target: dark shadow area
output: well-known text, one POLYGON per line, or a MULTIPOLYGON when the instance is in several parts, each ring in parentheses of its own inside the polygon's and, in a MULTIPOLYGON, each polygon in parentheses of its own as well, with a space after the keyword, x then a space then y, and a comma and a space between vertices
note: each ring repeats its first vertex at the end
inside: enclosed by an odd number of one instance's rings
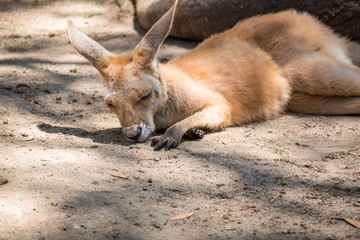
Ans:
MULTIPOLYGON (((45 6, 53 4, 55 2, 65 2, 62 0, 54 0, 50 1, 38 0, 12 0, 0 0, 0 12, 15 11, 21 9, 32 8, 36 8, 45 6)), ((86 0, 89 2, 100 3, 105 3, 109 1, 105 0, 86 0)))
POLYGON ((317 193, 326 193, 330 195, 343 196, 350 196, 355 197, 360 195, 360 187, 344 189, 335 189, 332 184, 326 185, 315 180, 311 181, 305 181, 300 178, 295 179, 291 178, 285 182, 283 179, 283 175, 276 166, 270 166, 271 171, 263 169, 262 170, 261 163, 267 160, 257 159, 255 158, 251 159, 240 156, 226 155, 200 152, 196 152, 187 150, 191 155, 195 156, 203 161, 208 161, 212 164, 216 164, 220 166, 224 166, 236 172, 240 177, 240 179, 250 179, 249 186, 256 188, 256 187, 269 186, 279 186, 288 187, 292 189, 301 188, 307 189, 317 193), (249 169, 249 162, 253 167, 249 169), (211 160, 209 161, 209 156, 211 156, 211 160))
POLYGON ((95 131, 91 132, 80 128, 69 127, 53 126, 49 124, 43 123, 37 126, 40 130, 50 134, 56 134, 60 133, 66 135, 75 136, 81 138, 87 138, 91 139, 94 143, 109 144, 114 144, 119 145, 126 146, 130 144, 123 134, 121 128, 117 128, 102 130, 95 131))
MULTIPOLYGON (((258 209, 262 214, 275 216, 279 214, 290 215, 294 218, 300 216, 305 222, 309 214, 321 224, 335 224, 329 222, 333 216, 331 212, 323 212, 321 208, 310 207, 305 201, 298 201, 294 202, 281 199, 269 203, 270 199, 277 196, 278 188, 287 189, 297 189, 312 192, 317 196, 324 195, 335 198, 352 197, 356 198, 360 194, 360 189, 352 189, 344 191, 339 191, 321 182, 315 181, 304 181, 300 179, 293 179, 283 180, 283 174, 280 169, 275 166, 265 169, 263 167, 263 160, 259 159, 244 158, 240 156, 229 155, 225 157, 221 152, 217 155, 213 153, 191 152, 185 150, 180 154, 188 154, 192 159, 221 166, 225 166, 235 172, 243 182, 233 187, 232 193, 225 192, 218 188, 213 189, 190 186, 175 182, 171 182, 171 188, 166 187, 165 183, 147 184, 145 178, 138 177, 123 184, 118 183, 122 187, 114 191, 101 191, 79 192, 79 196, 75 199, 68 199, 61 204, 64 214, 92 213, 100 209, 103 214, 108 214, 109 218, 101 223, 112 227, 97 231, 96 236, 109 237, 110 232, 122 228, 125 221, 127 232, 111 236, 115 239, 147 239, 146 235, 141 234, 142 230, 152 228, 152 232, 158 229, 176 229, 177 224, 163 219, 160 214, 163 209, 169 207, 171 200, 187 198, 207 199, 208 205, 218 201, 225 202, 230 199, 254 199, 258 202, 262 202, 268 210, 258 209), (143 215, 143 211, 151 210, 151 216, 143 215), (170 201, 159 201, 159 199, 169 199, 170 201), (132 204, 140 199, 137 206, 132 204), (157 227, 152 226, 156 221, 157 227), (208 156, 212 156, 212 160, 209 160, 208 156)), ((276 239, 324 239, 327 233, 314 230, 311 226, 295 232, 288 232, 282 228, 281 218, 278 223, 263 223, 264 227, 273 227, 273 234, 265 235, 261 233, 251 232, 240 224, 236 229, 240 231, 237 237, 230 237, 224 238, 222 233, 218 235, 205 235, 197 239, 257 239, 261 240, 276 239)), ((203 215, 199 214, 188 220, 181 221, 181 226, 191 229, 203 215)), ((253 209, 239 213, 244 219, 249 213, 254 213, 253 209)), ((222 222, 212 222, 213 225, 226 225, 222 222)), ((349 232, 355 233, 357 229, 353 229, 349 232)), ((243 205, 240 200, 239 209, 243 205)), ((80 131, 80 135, 84 134, 80 131)))
MULTIPOLYGON (((26 68, 30 68, 32 69, 38 67, 35 65, 40 64, 59 65, 89 65, 89 63, 84 61, 85 62, 69 61, 65 62, 67 61, 62 62, 62 61, 49 60, 45 60, 38 58, 10 58, 6 59, 0 59, 0 65, 15 66, 23 67, 26 68)), ((72 76, 70 75, 65 75, 68 76, 72 76)))

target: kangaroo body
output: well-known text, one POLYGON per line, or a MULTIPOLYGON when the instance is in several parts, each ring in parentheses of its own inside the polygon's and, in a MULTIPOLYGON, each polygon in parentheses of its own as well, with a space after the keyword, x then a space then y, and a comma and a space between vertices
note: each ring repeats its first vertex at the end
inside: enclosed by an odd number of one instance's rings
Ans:
POLYGON ((286 109, 300 113, 323 114, 360 114, 360 46, 336 35, 329 29, 307 14, 288 11, 254 17, 240 22, 231 29, 213 36, 185 55, 176 57, 166 64, 157 64, 156 53, 170 30, 177 2, 173 7, 153 26, 130 56, 114 56, 79 31, 70 23, 68 27, 70 38, 76 49, 86 57, 98 69, 108 86, 109 93, 105 100, 107 104, 118 116, 126 137, 136 141, 145 141, 157 129, 166 129, 165 134, 152 140, 156 149, 176 147, 185 134, 195 137, 202 137, 202 132, 197 129, 217 130, 254 121, 265 120, 276 117, 286 109))

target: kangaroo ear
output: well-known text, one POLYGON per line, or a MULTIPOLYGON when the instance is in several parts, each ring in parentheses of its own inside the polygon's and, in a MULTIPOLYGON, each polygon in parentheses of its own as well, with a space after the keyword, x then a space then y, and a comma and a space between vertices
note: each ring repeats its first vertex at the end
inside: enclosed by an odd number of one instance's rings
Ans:
POLYGON ((150 67, 161 45, 170 32, 172 26, 178 0, 176 0, 174 4, 153 26, 146 34, 141 41, 133 51, 131 56, 133 61, 144 67, 150 67))
POLYGON ((70 41, 77 51, 90 61, 100 72, 107 67, 106 65, 106 61, 105 61, 107 57, 112 56, 112 54, 108 52, 108 51, 95 41, 86 35, 76 28, 74 24, 69 20, 67 26, 68 24, 67 29, 70 41))

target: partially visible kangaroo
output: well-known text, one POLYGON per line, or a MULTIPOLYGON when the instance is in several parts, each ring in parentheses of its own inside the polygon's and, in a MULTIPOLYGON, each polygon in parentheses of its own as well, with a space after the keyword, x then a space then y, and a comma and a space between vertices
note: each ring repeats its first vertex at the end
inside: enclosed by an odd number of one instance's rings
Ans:
MULTIPOLYGON (((301 12, 308 12, 333 29, 337 32, 346 36, 354 40, 360 41, 360 32, 356 30, 360 24, 360 1, 356 0, 317 1, 311 0, 303 0, 299 1, 289 0, 277 0, 275 1, 263 0, 182 0, 178 4, 178 8, 170 34, 172 36, 196 40, 202 40, 216 33, 221 32, 234 26, 238 21, 262 14, 272 13, 282 11, 289 9, 294 9, 301 12)), ((146 29, 150 29, 162 15, 168 11, 176 0, 133 0, 135 6, 137 19, 141 26, 146 29)))
POLYGON ((70 39, 75 48, 97 68, 108 88, 108 94, 105 98, 106 105, 118 116, 125 136, 130 140, 141 142, 146 141, 156 129, 167 129, 164 135, 153 139, 152 144, 156 150, 176 148, 185 134, 196 137, 202 138, 202 130, 220 130, 226 127, 274 118, 286 109, 300 113, 337 115, 342 114, 360 114, 360 46, 336 35, 329 29, 307 14, 288 11, 255 17, 239 22, 234 28, 213 36, 185 55, 176 57, 166 64, 159 64, 156 59, 156 54, 171 28, 178 0, 173 7, 153 26, 136 47, 130 56, 115 56, 81 32, 69 20, 68 29, 70 39))

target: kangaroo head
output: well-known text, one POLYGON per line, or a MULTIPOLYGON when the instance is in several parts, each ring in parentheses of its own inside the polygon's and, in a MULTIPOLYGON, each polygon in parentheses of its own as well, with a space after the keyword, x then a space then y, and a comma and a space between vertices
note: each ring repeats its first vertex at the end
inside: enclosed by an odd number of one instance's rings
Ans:
POLYGON ((110 53, 104 48, 96 42, 81 32, 73 25, 71 21, 68 22, 68 32, 70 40, 77 51, 89 60, 100 73, 108 88, 108 93, 105 99, 106 104, 118 117, 124 133, 127 139, 140 142, 147 140, 155 129, 154 116, 158 108, 164 93, 161 85, 156 55, 161 45, 167 36, 171 28, 177 3, 177 0, 173 6, 148 32, 134 50, 130 56, 117 56, 110 53))

